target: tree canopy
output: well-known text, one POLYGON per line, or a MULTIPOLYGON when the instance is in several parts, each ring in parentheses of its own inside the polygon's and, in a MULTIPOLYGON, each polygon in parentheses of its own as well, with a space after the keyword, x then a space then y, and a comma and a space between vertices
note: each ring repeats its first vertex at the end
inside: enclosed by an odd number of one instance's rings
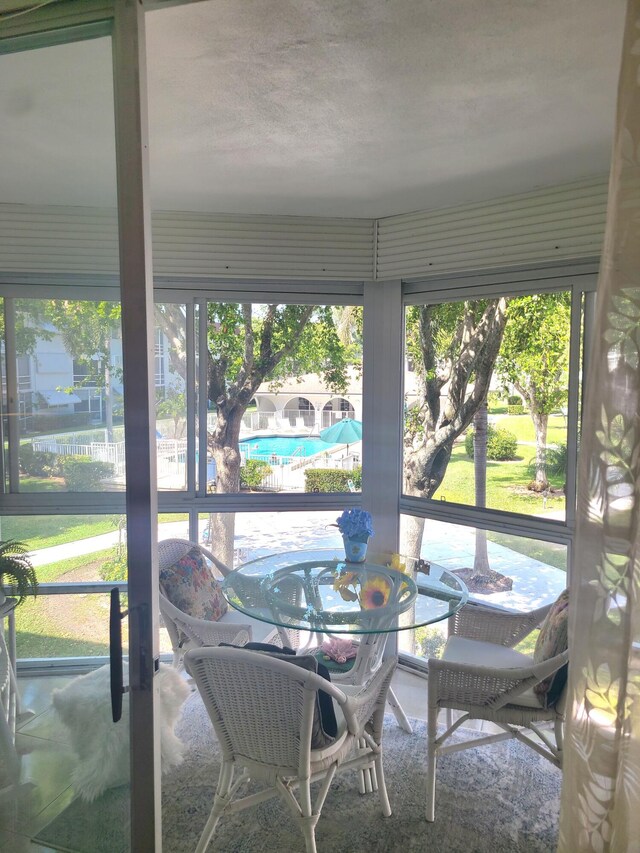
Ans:
POLYGON ((516 297, 510 300, 507 313, 508 320, 497 366, 498 373, 504 383, 513 386, 523 397, 533 420, 536 436, 536 483, 539 490, 548 487, 546 472, 546 443, 548 416, 567 402, 571 300, 571 292, 561 291, 516 297))

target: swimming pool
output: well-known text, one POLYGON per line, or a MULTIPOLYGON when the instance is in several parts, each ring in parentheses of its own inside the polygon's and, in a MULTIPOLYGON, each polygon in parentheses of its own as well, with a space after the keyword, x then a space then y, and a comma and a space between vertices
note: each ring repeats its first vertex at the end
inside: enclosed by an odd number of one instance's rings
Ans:
POLYGON ((240 441, 239 448, 249 459, 260 459, 268 461, 274 456, 279 458, 286 457, 306 457, 323 451, 327 451, 334 447, 335 443, 325 442, 316 437, 300 436, 263 436, 240 441))

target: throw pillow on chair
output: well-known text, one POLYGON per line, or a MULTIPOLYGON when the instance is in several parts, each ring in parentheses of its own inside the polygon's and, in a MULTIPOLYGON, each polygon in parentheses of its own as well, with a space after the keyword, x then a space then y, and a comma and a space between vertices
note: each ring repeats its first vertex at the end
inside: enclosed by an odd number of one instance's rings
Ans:
MULTIPOLYGON (((106 665, 71 681, 66 687, 52 691, 52 705, 69 732, 71 747, 78 757, 78 763, 72 774, 72 784, 79 796, 86 801, 92 801, 108 788, 129 783, 129 694, 123 695, 123 715, 118 723, 112 722, 110 698, 110 669, 106 665)), ((182 762, 184 745, 173 733, 182 705, 190 692, 190 688, 174 668, 161 664, 158 674, 162 772, 182 762)), ((125 662, 124 673, 126 679, 128 672, 125 662)))

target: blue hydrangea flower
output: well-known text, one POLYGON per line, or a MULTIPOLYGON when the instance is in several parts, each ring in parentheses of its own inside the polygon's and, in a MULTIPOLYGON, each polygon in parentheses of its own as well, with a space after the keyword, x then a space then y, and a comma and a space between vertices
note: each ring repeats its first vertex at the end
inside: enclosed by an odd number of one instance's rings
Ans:
POLYGON ((345 536, 356 541, 365 542, 374 535, 371 516, 369 512, 359 509, 350 509, 344 511, 337 519, 337 525, 341 533, 345 536))

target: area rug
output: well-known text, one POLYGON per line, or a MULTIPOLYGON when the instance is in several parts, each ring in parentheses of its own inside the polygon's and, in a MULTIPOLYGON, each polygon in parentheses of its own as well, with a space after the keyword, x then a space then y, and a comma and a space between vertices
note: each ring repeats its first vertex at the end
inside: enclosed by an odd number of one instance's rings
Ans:
MULTIPOLYGON (((442 853, 550 853, 556 849, 561 777, 560 771, 526 747, 513 740, 443 756, 438 761, 435 823, 429 823, 424 819, 426 780, 426 728, 423 722, 413 721, 414 734, 403 733, 391 716, 386 719, 384 746, 387 783, 393 814, 384 819, 376 796, 359 796, 355 772, 336 776, 316 829, 318 853, 392 853, 396 851, 430 851, 442 853)), ((216 739, 199 696, 195 693, 187 702, 176 732, 187 745, 184 764, 162 777, 163 853, 192 853, 210 810, 218 772, 219 756, 216 739)), ((74 853, 122 853, 128 850, 128 801, 126 788, 115 788, 89 805, 77 799, 33 839, 56 850, 74 853)), ((305 850, 301 835, 292 822, 286 805, 276 798, 253 809, 222 819, 209 849, 218 853, 296 853, 305 850)), ((456 736, 468 737, 468 731, 456 736)))

